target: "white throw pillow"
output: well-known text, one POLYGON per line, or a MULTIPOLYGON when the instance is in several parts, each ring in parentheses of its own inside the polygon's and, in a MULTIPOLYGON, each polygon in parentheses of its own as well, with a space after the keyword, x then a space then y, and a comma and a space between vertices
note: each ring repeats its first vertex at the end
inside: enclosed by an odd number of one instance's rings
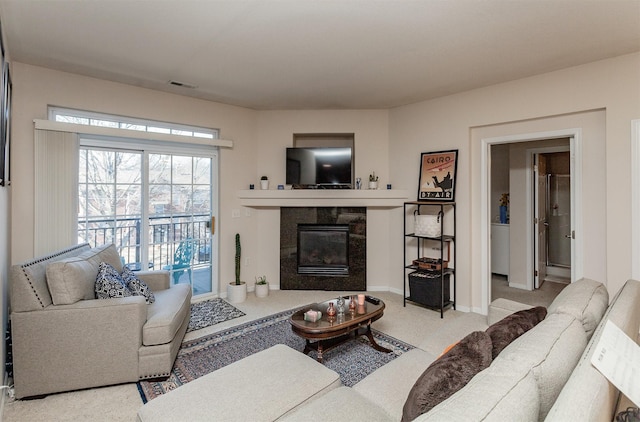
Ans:
POLYGON ((94 299, 94 284, 98 270, 96 266, 90 262, 77 257, 73 257, 50 263, 46 268, 46 279, 51 295, 53 303, 57 305, 73 304, 81 300, 94 299))

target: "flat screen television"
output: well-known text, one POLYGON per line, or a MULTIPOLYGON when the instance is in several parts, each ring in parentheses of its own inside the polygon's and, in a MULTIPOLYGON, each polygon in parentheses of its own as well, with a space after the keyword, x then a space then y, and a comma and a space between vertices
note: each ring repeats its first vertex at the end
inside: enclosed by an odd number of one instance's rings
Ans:
POLYGON ((320 188, 325 187, 332 188, 334 187, 349 188, 353 185, 352 174, 352 149, 347 147, 306 147, 302 148, 286 148, 286 184, 312 188, 316 187, 320 188))

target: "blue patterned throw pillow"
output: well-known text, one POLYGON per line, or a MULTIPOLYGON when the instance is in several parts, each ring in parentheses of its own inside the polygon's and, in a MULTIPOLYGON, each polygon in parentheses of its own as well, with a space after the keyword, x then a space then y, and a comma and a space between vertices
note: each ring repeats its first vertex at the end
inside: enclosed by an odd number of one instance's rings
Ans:
POLYGON ((125 283, 134 296, 144 296, 147 303, 150 304, 155 302, 155 297, 153 293, 146 283, 138 278, 132 270, 125 266, 121 275, 122 278, 125 283))
POLYGON ((102 262, 100 263, 95 285, 95 291, 97 299, 104 299, 126 297, 132 296, 131 292, 118 272, 114 267, 107 263, 102 262))

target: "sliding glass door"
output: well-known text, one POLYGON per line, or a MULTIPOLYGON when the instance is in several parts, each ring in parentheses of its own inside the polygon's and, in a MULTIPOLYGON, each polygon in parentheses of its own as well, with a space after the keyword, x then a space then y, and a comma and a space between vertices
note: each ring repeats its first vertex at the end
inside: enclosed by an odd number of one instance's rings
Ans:
POLYGON ((112 148, 99 148, 82 146, 80 150, 79 183, 78 234, 80 240, 89 242, 94 246, 111 243, 116 245, 124 264, 135 271, 157 269, 170 270, 172 283, 190 283, 195 294, 203 294, 217 291, 217 243, 213 233, 215 228, 213 219, 217 184, 215 178, 217 163, 215 154, 197 155, 193 153, 145 150, 135 151, 112 148))
POLYGON ((149 164, 148 211, 149 231, 148 252, 151 262, 165 269, 172 271, 172 279, 174 283, 189 283, 193 286, 194 294, 208 293, 212 291, 212 259, 213 255, 212 232, 212 176, 213 160, 209 157, 202 157, 166 154, 149 154, 148 159, 149 164))

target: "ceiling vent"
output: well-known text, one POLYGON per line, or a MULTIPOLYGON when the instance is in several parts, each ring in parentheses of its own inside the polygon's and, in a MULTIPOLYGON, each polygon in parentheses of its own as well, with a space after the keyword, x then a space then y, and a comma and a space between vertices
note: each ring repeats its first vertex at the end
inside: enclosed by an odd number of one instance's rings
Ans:
POLYGON ((195 85, 183 82, 176 81, 174 80, 170 80, 168 83, 168 84, 179 87, 191 89, 195 89, 198 87, 195 85))

